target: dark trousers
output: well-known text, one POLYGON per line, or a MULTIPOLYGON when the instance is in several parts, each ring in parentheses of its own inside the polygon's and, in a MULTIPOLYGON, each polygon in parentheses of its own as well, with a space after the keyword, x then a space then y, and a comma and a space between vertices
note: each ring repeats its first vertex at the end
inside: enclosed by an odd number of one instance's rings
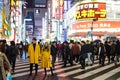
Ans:
POLYGON ((20 50, 20 57, 21 59, 23 55, 23 51, 21 50, 20 50))
POLYGON ((107 55, 108 61, 109 64, 110 62, 110 54, 107 55))
POLYGON ((75 54, 77 55, 73 55, 73 60, 77 63, 79 59, 79 54, 75 54))
POLYGON ((81 57, 80 58, 80 63, 82 68, 84 69, 85 67, 85 58, 81 57))
POLYGON ((60 49, 57 53, 58 59, 61 60, 62 58, 62 54, 60 49))
POLYGON ((13 60, 12 67, 13 70, 15 70, 15 66, 16 60, 13 60))
POLYGON ((100 55, 99 58, 99 64, 104 65, 105 59, 104 55, 100 55))
POLYGON ((12 57, 14 58, 10 58, 10 61, 9 59, 11 66, 12 64, 12 68, 13 72, 15 69, 16 57, 12 57))
MULTIPOLYGON (((45 77, 47 75, 47 71, 45 67, 44 69, 45 73, 45 77)), ((51 75, 53 75, 53 71, 51 66, 50 68, 51 72, 51 75)))
POLYGON ((64 67, 66 67, 67 61, 69 62, 71 66, 73 65, 71 56, 67 54, 64 54, 64 67))
POLYGON ((0 65, 0 80, 3 80, 2 69, 0 65))
MULTIPOLYGON (((32 74, 33 67, 33 63, 31 63, 30 66, 30 74, 32 74)), ((37 74, 38 68, 38 64, 35 64, 35 74, 37 74)))
POLYGON ((52 55, 52 66, 55 67, 55 64, 54 66, 56 59, 56 55, 52 55))
POLYGON ((65 59, 64 54, 64 53, 62 51, 62 61, 64 61, 64 57, 65 59))

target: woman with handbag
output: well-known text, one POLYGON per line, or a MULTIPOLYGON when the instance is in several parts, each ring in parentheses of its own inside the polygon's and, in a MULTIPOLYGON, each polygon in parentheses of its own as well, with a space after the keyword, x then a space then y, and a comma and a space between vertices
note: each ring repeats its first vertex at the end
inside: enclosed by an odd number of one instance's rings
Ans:
POLYGON ((5 51, 5 47, 3 43, 2 42, 1 40, 0 42, 0 80, 7 80, 6 75, 7 73, 5 72, 10 72, 11 67, 9 62, 4 52, 3 54, 4 49, 5 51))

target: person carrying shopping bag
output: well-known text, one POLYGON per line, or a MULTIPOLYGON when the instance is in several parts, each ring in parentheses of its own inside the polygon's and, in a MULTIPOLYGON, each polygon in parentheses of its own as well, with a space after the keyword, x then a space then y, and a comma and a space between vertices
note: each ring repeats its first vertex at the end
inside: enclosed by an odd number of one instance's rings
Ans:
POLYGON ((7 75, 6 77, 7 73, 10 73, 11 71, 11 66, 4 52, 3 54, 4 49, 5 51, 5 45, 1 43, 3 42, 1 40, 0 43, 0 80, 7 80, 7 75))

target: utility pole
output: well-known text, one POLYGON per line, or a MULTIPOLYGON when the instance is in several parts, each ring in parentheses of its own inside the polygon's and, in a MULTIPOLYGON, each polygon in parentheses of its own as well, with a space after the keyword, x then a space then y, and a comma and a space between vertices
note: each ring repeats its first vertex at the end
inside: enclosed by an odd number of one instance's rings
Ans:
POLYGON ((93 41, 93 31, 94 27, 93 26, 95 21, 98 21, 98 18, 93 18, 91 28, 91 41, 93 41))

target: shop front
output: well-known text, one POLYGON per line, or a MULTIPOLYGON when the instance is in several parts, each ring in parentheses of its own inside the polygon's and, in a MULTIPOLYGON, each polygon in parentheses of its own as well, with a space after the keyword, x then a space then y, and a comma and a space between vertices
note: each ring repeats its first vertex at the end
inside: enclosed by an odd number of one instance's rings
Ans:
POLYGON ((69 36, 69 39, 74 37, 85 38, 92 40, 99 39, 97 38, 102 39, 103 39, 105 35, 113 35, 113 34, 117 36, 118 37, 120 36, 119 31, 120 33, 120 23, 119 19, 120 21, 119 15, 116 15, 120 12, 113 8, 120 7, 120 6, 117 5, 120 4, 119 2, 117 3, 109 2, 105 1, 107 2, 97 2, 93 1, 95 2, 79 2, 73 6, 74 8, 74 13, 72 14, 75 14, 71 17, 69 18, 68 16, 68 22, 69 20, 68 24, 71 20, 71 23, 67 26, 70 26, 69 33, 68 38, 69 36), (113 10, 112 15, 113 15, 115 16, 110 16, 111 12, 110 6, 113 10), (114 6, 111 6, 112 5, 114 6))

